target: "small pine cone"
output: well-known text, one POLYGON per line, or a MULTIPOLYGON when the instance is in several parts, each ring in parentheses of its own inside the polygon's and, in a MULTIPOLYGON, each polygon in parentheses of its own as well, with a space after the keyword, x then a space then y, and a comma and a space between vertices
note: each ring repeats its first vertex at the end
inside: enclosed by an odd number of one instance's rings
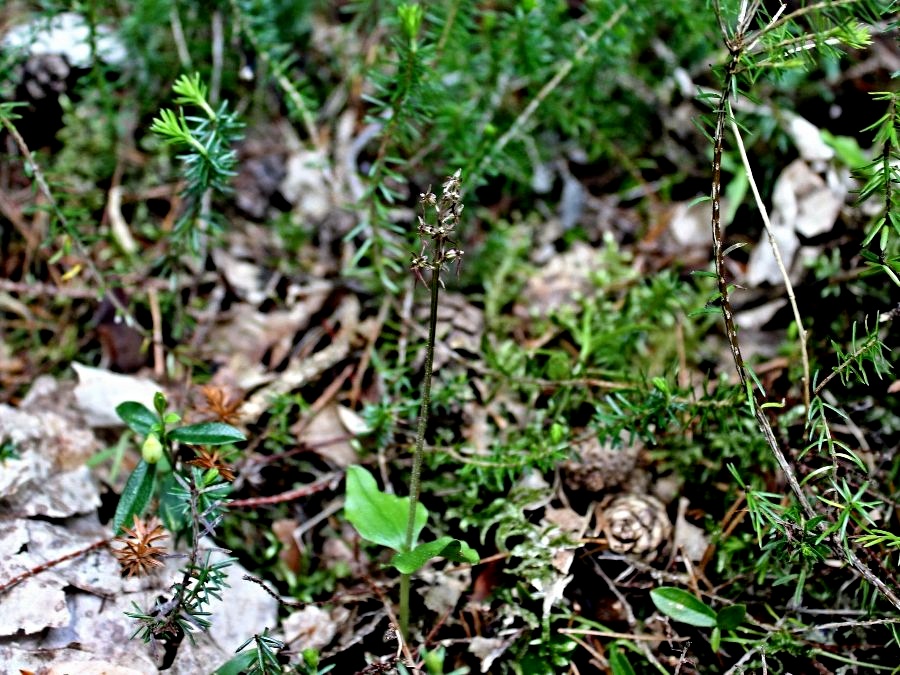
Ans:
POLYGON ((586 490, 597 493, 614 488, 628 482, 635 472, 640 450, 639 446, 624 444, 618 446, 608 443, 601 445, 596 436, 591 436, 584 440, 574 443, 572 449, 578 458, 563 463, 563 473, 566 484, 571 490, 586 490))
POLYGON ((20 84, 20 92, 27 101, 38 101, 48 98, 56 98, 61 94, 66 91, 71 69, 64 55, 47 53, 30 56, 23 66, 20 84))
POLYGON ((664 505, 657 499, 649 495, 625 494, 615 498, 599 513, 600 527, 608 539, 609 547, 613 552, 637 555, 649 561, 654 559, 670 536, 672 526, 664 505))

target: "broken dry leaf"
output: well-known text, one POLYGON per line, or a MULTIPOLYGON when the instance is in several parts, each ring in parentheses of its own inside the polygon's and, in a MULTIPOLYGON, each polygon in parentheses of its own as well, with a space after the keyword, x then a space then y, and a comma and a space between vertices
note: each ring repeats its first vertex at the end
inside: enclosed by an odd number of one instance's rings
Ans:
POLYGON ((347 430, 342 421, 342 417, 337 404, 331 403, 325 407, 303 426, 303 421, 301 421, 301 428, 298 440, 307 446, 317 454, 330 462, 339 468, 344 468, 358 461, 357 453, 351 442, 353 435, 347 430))
POLYGON ((587 518, 569 507, 559 508, 548 507, 545 511, 544 518, 546 521, 556 526, 562 531, 572 535, 578 536, 582 535, 586 526, 587 518))
POLYGON ((310 605, 299 611, 294 612, 283 620, 282 625, 286 643, 290 645, 292 650, 300 652, 306 649, 322 650, 333 640, 337 632, 337 626, 328 612, 314 605, 310 605))
POLYGON ((298 521, 291 518, 283 518, 274 520, 271 527, 273 533, 282 546, 282 548, 279 552, 279 557, 290 570, 297 573, 300 569, 301 553, 294 535, 298 525, 298 521))
MULTIPOLYGON (((359 319, 360 305, 356 296, 349 295, 345 298, 335 313, 336 322, 340 324, 338 332, 332 338, 331 343, 308 357, 302 358, 298 355, 292 357, 286 369, 277 373, 264 373, 262 367, 258 365, 254 367, 258 376, 263 374, 263 380, 269 382, 252 394, 242 407, 240 418, 242 422, 255 422, 268 408, 273 397, 290 392, 314 380, 324 372, 344 359, 350 351, 350 341, 356 333, 359 319)), ((251 372, 249 365, 245 368, 251 372)))
POLYGON ((512 643, 514 639, 488 638, 480 636, 475 636, 468 641, 468 651, 481 660, 480 669, 481 673, 489 673, 494 662, 503 655, 512 643))
POLYGON ((252 306, 257 306, 267 299, 266 286, 266 275, 259 265, 239 258, 221 249, 214 249, 211 254, 217 268, 240 299, 248 303, 252 306))
POLYGON ((471 575, 469 570, 423 568, 418 575, 426 584, 417 590, 422 595, 425 606, 440 617, 445 616, 456 607, 463 593, 469 588, 471 575))
POLYGON ((709 538, 703 529, 687 522, 684 515, 687 509, 688 503, 687 498, 680 498, 679 503, 679 509, 674 528, 673 545, 674 549, 680 552, 693 562, 699 562, 703 557, 709 545, 709 538))
MULTIPOLYGON (((831 230, 838 216, 846 194, 846 188, 839 188, 842 192, 837 192, 802 159, 797 159, 785 168, 775 183, 770 216, 770 229, 786 268, 790 273, 800 242, 798 234, 808 238, 819 236, 831 230)), ((751 254, 747 267, 746 276, 748 284, 757 285, 766 282, 774 285, 784 283, 769 242, 768 235, 764 232, 751 254)))

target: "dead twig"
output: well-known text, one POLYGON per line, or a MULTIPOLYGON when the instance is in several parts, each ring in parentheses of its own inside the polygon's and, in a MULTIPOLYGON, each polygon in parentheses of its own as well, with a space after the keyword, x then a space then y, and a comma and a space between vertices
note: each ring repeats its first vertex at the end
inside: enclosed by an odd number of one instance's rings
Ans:
POLYGON ((111 542, 111 538, 105 538, 92 543, 82 548, 54 559, 44 562, 4 582, 0 583, 0 593, 5 592, 25 580, 47 571, 60 564, 80 557, 92 551, 106 546, 111 542))
MULTIPOLYGON (((640 635, 637 630, 638 624, 636 617, 628 601, 625 597, 618 589, 613 581, 603 570, 599 563, 592 558, 593 565, 596 572, 604 581, 610 590, 616 597, 620 604, 625 615, 626 621, 634 633, 640 635)), ((635 642, 638 649, 648 661, 662 672, 666 672, 665 669, 655 656, 644 640, 635 642)))
POLYGON ((778 268, 782 278, 798 331, 798 336, 803 372, 802 384, 801 388, 804 402, 804 409, 808 411, 810 403, 810 368, 807 347, 807 337, 798 306, 792 282, 786 268, 773 232, 767 210, 760 195, 738 125, 734 121, 730 103, 728 103, 728 115, 732 132, 737 144, 747 178, 759 212, 778 268))
POLYGON ((328 488, 335 489, 339 480, 343 477, 343 471, 338 471, 326 475, 314 482, 286 492, 275 495, 234 500, 224 505, 230 508, 254 508, 260 506, 289 502, 319 492, 328 488))

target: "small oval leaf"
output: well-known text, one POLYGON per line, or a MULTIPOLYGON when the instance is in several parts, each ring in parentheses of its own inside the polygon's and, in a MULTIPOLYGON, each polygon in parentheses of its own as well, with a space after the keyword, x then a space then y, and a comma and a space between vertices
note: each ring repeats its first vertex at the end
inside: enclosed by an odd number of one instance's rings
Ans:
POLYGON ((418 570, 433 558, 442 557, 454 562, 467 562, 476 565, 479 561, 478 553, 464 542, 445 536, 434 541, 421 544, 410 551, 396 554, 389 564, 404 574, 410 574, 418 570))
POLYGON ((650 594, 653 602, 659 611, 677 621, 700 627, 716 627, 716 613, 713 609, 691 594, 683 590, 672 587, 663 587, 652 590, 650 594))
POLYGON ((158 423, 158 417, 144 405, 138 402, 132 401, 127 401, 120 404, 116 407, 116 412, 129 428, 142 436, 147 436, 150 432, 154 424, 158 423))
POLYGON ((746 615, 746 605, 742 604, 734 604, 720 610, 717 615, 717 627, 723 630, 734 630, 742 624, 746 615))
POLYGON ((142 459, 130 476, 119 500, 113 522, 113 530, 116 535, 121 534, 123 524, 132 525, 134 516, 140 516, 149 503, 154 491, 157 464, 148 464, 142 459))
POLYGON ((635 672, 629 661, 621 649, 617 646, 613 646, 609 651, 608 655, 610 669, 613 675, 635 675, 635 672))
POLYGON ((230 425, 219 422, 207 422, 180 427, 172 430, 168 434, 169 439, 192 445, 220 445, 240 442, 247 439, 241 431, 230 425))
MULTIPOLYGON (((402 551, 405 546, 406 528, 409 512, 409 499, 387 494, 379 490, 374 477, 364 468, 355 465, 348 467, 346 477, 345 516, 363 538, 371 542, 386 546, 396 551, 402 551)), ((427 522, 428 512, 420 502, 417 506, 413 537, 414 543, 427 522)))

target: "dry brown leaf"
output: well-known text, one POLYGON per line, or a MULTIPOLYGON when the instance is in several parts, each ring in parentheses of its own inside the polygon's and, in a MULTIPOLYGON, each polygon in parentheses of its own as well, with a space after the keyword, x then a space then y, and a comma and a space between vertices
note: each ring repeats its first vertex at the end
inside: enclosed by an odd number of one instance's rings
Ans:
POLYGON ((345 468, 358 460, 358 455, 351 442, 354 436, 344 425, 338 404, 332 403, 325 407, 309 421, 302 420, 298 424, 300 432, 298 440, 319 455, 339 468, 345 468))

